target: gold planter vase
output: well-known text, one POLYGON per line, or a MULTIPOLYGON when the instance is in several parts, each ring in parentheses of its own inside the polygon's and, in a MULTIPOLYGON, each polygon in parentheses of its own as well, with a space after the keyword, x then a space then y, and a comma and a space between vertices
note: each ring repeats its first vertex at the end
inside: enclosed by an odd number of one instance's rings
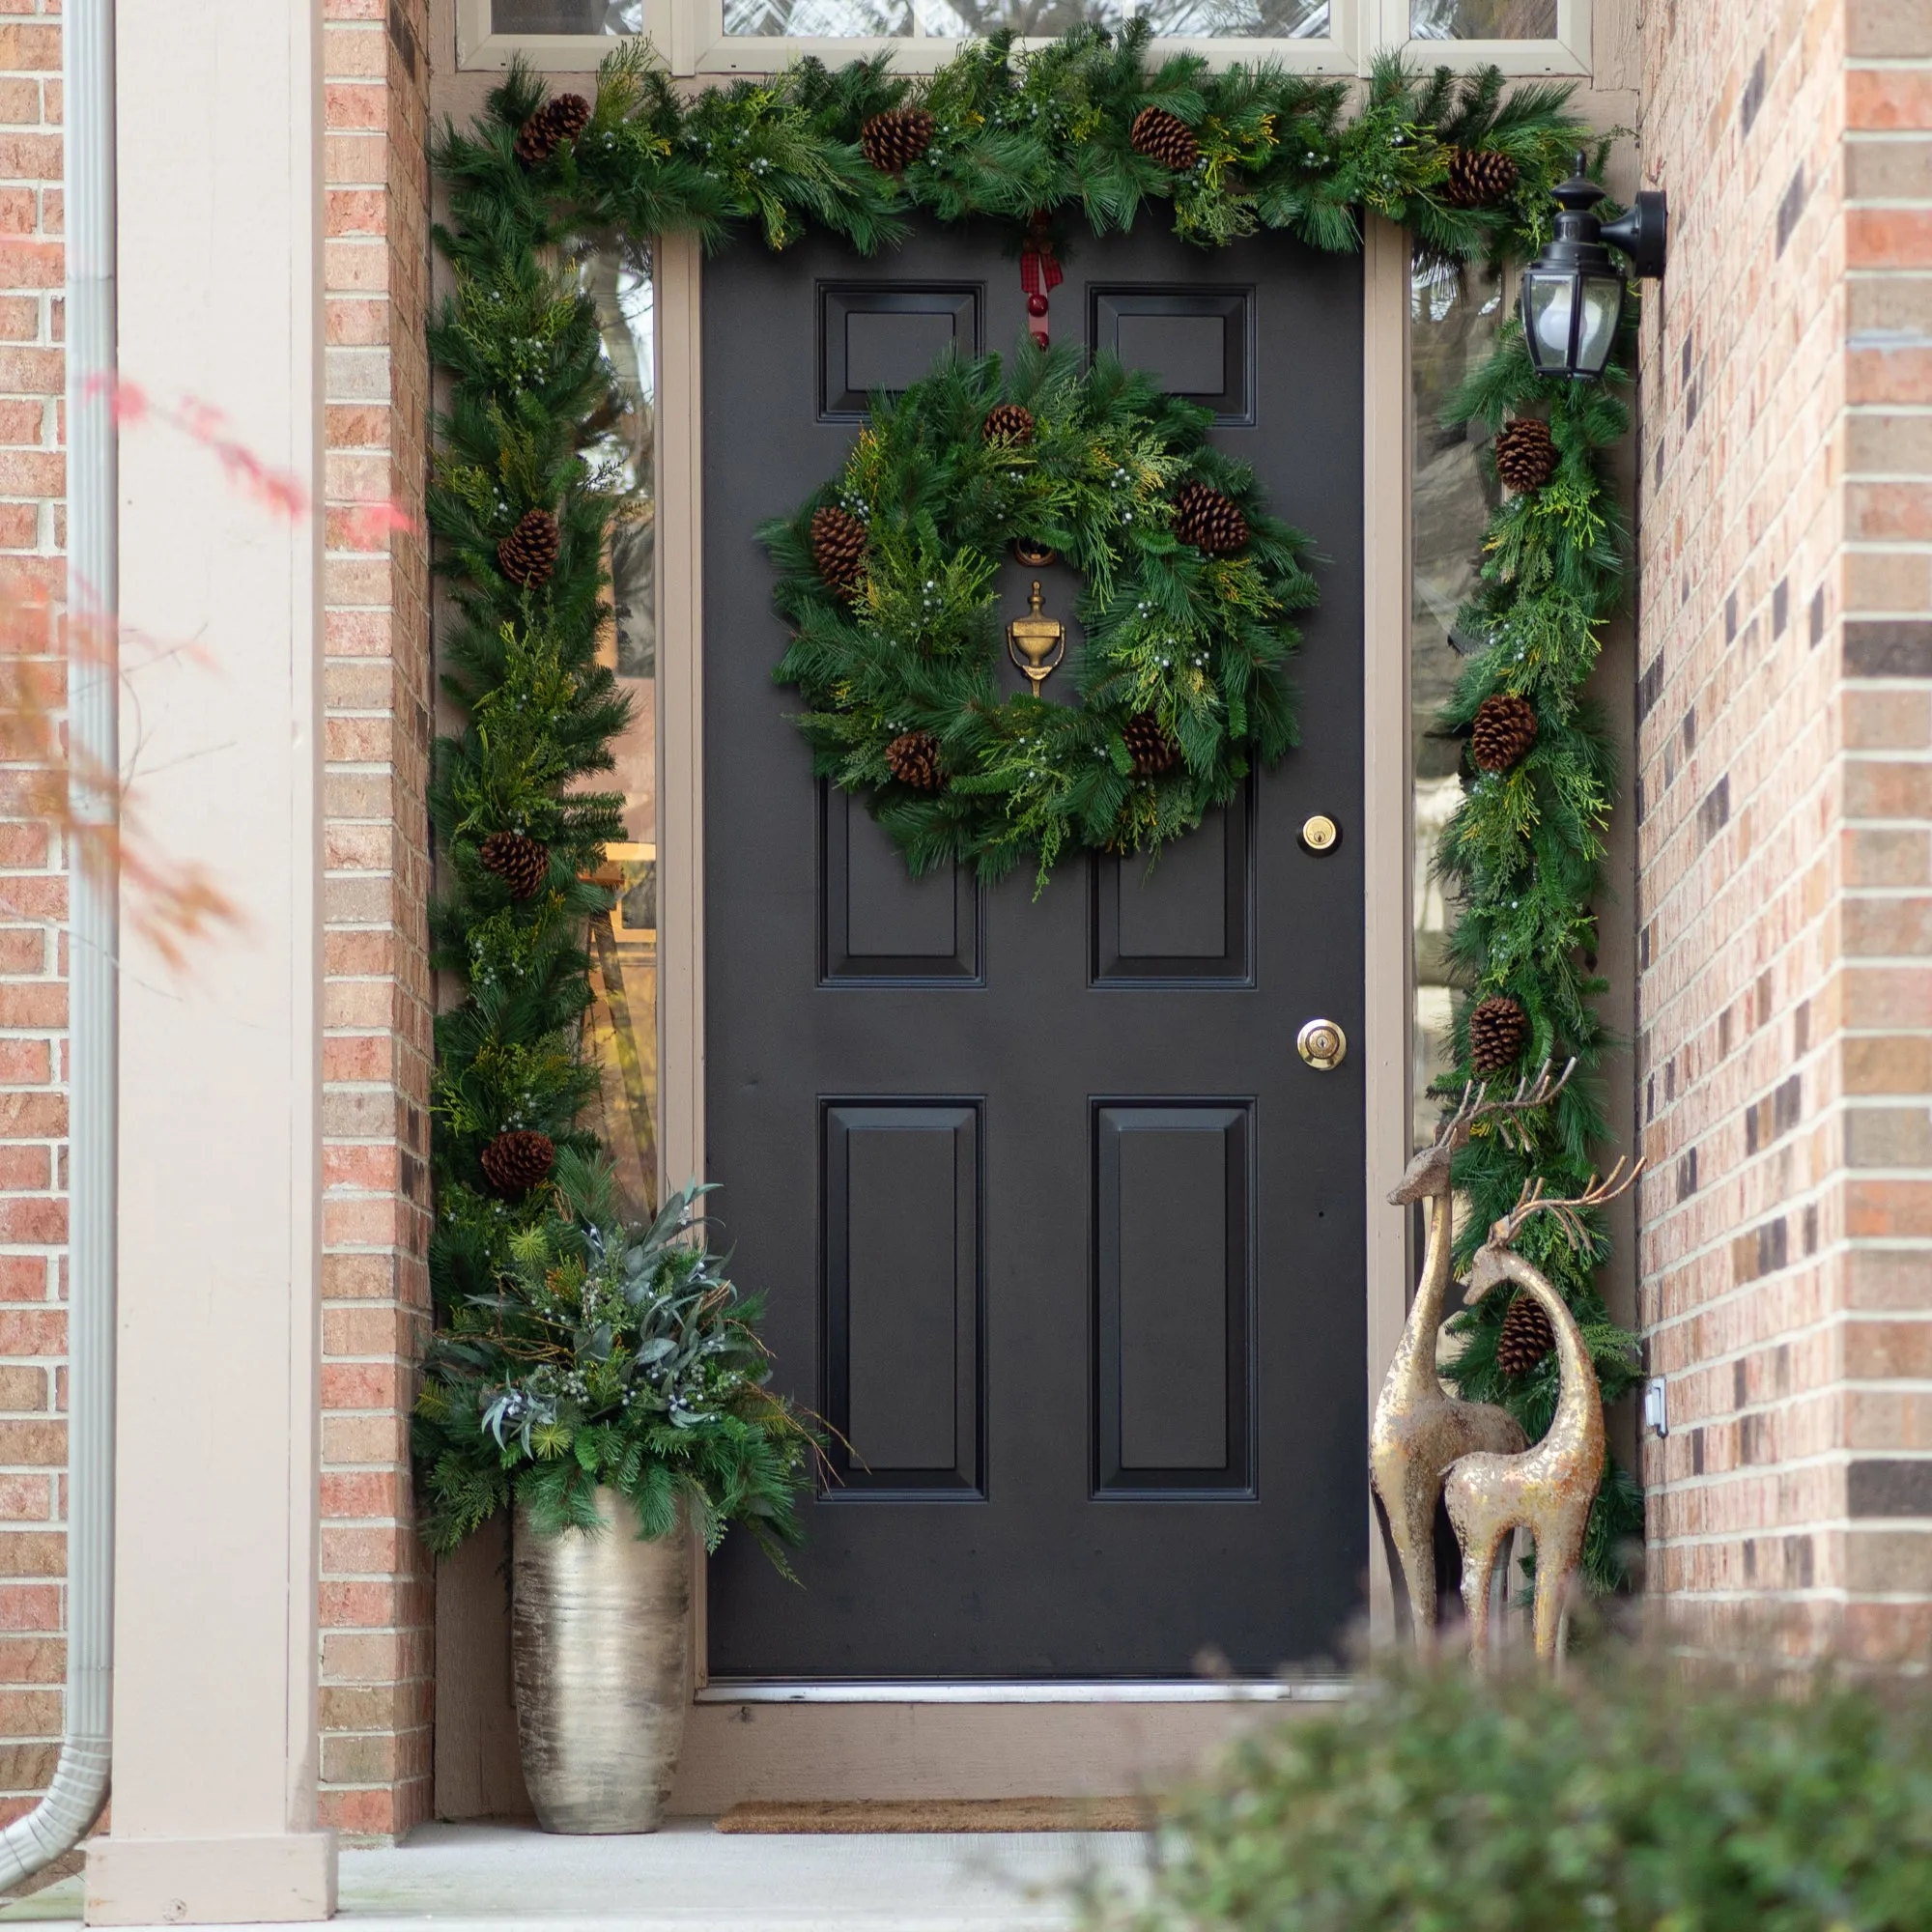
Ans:
POLYGON ((655 1541, 639 1540, 632 1505, 614 1489, 600 1487, 594 1496, 607 1527, 600 1532, 537 1533, 520 1504, 514 1520, 512 1638, 514 1690, 525 1779, 539 1821, 545 1831, 581 1834, 641 1833, 658 1829, 674 1776, 692 1688, 691 1632, 692 1539, 681 1530, 655 1541))

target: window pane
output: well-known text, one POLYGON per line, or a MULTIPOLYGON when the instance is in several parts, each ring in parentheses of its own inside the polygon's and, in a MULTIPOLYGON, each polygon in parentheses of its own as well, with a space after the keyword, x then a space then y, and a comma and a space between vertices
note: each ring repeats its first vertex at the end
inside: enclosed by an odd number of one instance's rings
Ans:
POLYGON ((1440 1104, 1426 1094, 1431 1081, 1454 1066, 1449 1044, 1453 990, 1446 947, 1457 908, 1432 866, 1439 837, 1462 798, 1462 739, 1437 733, 1435 721, 1464 666, 1468 641, 1455 633, 1456 612, 1474 589, 1486 528, 1498 489, 1482 462, 1487 434, 1480 424, 1444 429, 1439 418, 1452 390, 1489 354, 1508 308, 1497 281, 1473 269, 1460 271, 1451 264, 1417 262, 1411 277, 1412 435, 1411 751, 1414 862, 1412 892, 1414 968, 1412 1125, 1415 1146, 1425 1145, 1435 1133, 1440 1104))
MULTIPOLYGON (((724 0, 724 31, 729 36, 775 38, 970 38, 1007 27, 1029 38, 1054 38, 1084 21, 1117 28, 1137 12, 1150 17, 1161 38, 1325 39, 1330 31, 1330 0, 724 0)), ((492 30, 497 33, 611 35, 640 32, 642 0, 492 0, 492 30)))
POLYGON ((607 848, 602 879, 617 896, 614 911, 590 924, 592 1004, 584 1019, 585 1047, 600 1072, 600 1091, 586 1109, 582 1123, 599 1134, 613 1160, 626 1216, 647 1220, 658 1197, 656 700, 653 288, 647 260, 602 252, 580 263, 581 283, 597 304, 606 361, 622 410, 586 455, 621 495, 607 552, 613 617, 599 641, 599 661, 611 668, 631 707, 630 723, 612 743, 614 771, 596 775, 591 788, 618 790, 623 798, 623 838, 607 848))
POLYGON ((906 37, 915 33, 913 9, 908 0, 725 0, 724 15, 724 31, 729 36, 814 38, 906 37))
POLYGON ((531 34, 614 35, 641 32, 642 0, 492 0, 491 28, 495 34, 531 34))
POLYGON ((1503 40, 1554 39, 1557 34, 1557 0, 1410 0, 1410 31, 1413 38, 1431 40, 1503 40))

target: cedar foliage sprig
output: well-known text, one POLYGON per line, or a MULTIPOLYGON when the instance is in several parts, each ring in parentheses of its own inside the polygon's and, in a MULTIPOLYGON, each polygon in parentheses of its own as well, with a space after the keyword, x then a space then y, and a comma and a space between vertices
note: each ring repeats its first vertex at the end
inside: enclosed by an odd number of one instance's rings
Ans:
MULTIPOLYGON (((1626 379, 1614 365, 1602 385, 1539 377, 1530 364, 1519 324, 1505 324, 1494 351, 1451 398, 1445 422, 1483 421, 1492 433, 1509 416, 1547 414, 1559 461, 1549 484, 1506 499, 1490 520, 1477 589, 1457 619, 1460 634, 1485 640, 1461 676, 1442 724, 1465 730, 1485 697, 1507 693, 1529 699, 1538 715, 1536 743, 1520 764, 1502 773, 1475 773, 1441 838, 1436 866, 1454 885, 1459 912, 1449 950, 1467 990, 1454 1029, 1459 1069, 1439 1085, 1447 1094, 1470 1076, 1467 1012, 1480 998, 1501 993, 1519 1002, 1530 1022, 1523 1065, 1577 1059, 1579 1070, 1520 1144, 1481 1131, 1456 1158, 1455 1179, 1469 1204, 1460 1250, 1463 1262, 1533 1178, 1554 1195, 1578 1195, 1592 1175, 1592 1150, 1610 1137, 1596 1071, 1614 1043, 1594 1004, 1608 984, 1596 971, 1597 921, 1607 823, 1616 785, 1615 759, 1599 710, 1579 694, 1599 660, 1603 626, 1624 596, 1629 539, 1604 455, 1629 429, 1628 410, 1611 387, 1626 379)), ((1574 1250, 1552 1219, 1532 1220, 1519 1245, 1576 1313, 1607 1403, 1626 1395, 1639 1378, 1634 1336, 1611 1321, 1594 1278, 1610 1250, 1601 1216, 1591 1216, 1586 1246, 1574 1250)), ((1466 1399, 1501 1404, 1538 1439, 1553 1415, 1559 1378, 1553 1352, 1520 1378, 1500 1371, 1496 1349, 1509 1297, 1488 1296, 1451 1320, 1463 1347, 1443 1370, 1466 1399)), ((1599 1589, 1624 1580, 1626 1545, 1642 1536, 1642 1496, 1631 1474, 1612 1459, 1592 1514, 1584 1568, 1599 1589)))
POLYGON ((730 1523, 742 1524, 784 1572, 783 1546, 800 1540, 792 1502, 817 1441, 811 1425, 767 1386, 772 1363, 757 1339, 758 1301, 739 1296, 706 1243, 695 1205, 705 1189, 689 1183, 640 1235, 624 1228, 609 1165, 563 1151, 538 1217, 509 1236, 506 1262, 488 1292, 466 1294, 449 1312, 430 1346, 413 1422, 414 1450, 426 1473, 425 1542, 443 1553, 514 1500, 524 1503, 541 1533, 598 1524, 594 1489, 609 1484, 629 1498, 641 1537, 660 1538, 688 1521, 714 1550, 730 1523))
POLYGON ((775 675, 801 690, 809 708, 799 720, 818 775, 871 797, 878 819, 917 871, 956 860, 994 879, 1032 856, 1040 885, 1065 850, 1153 851, 1233 798, 1251 769, 1274 764, 1295 740, 1293 695, 1283 670, 1300 639, 1293 614, 1315 604, 1309 538, 1264 511, 1250 470, 1206 443, 1209 415, 1102 355, 1085 374, 1072 351, 1024 345, 1014 356, 948 361, 895 398, 878 400, 839 476, 761 534, 781 571, 775 601, 795 636, 775 675), (995 672, 1003 647, 994 609, 1000 553, 1021 536, 1057 550, 1081 571, 1080 640, 1065 667, 1083 702, 1077 707, 1023 696, 1002 701, 995 672), (1208 557, 1173 533, 1169 500, 1189 480, 1208 482, 1238 505, 1250 533, 1240 555, 1208 557), (856 599, 826 583, 812 556, 811 519, 830 504, 860 520, 867 530, 867 571, 856 599), (915 730, 937 738, 947 780, 936 791, 895 781, 887 747, 915 730), (1160 776, 1136 776, 1123 733, 1131 721, 1151 717, 1179 744, 1181 758, 1160 776), (1024 407, 1035 426, 1026 442, 986 441, 981 426, 999 403, 1024 407))

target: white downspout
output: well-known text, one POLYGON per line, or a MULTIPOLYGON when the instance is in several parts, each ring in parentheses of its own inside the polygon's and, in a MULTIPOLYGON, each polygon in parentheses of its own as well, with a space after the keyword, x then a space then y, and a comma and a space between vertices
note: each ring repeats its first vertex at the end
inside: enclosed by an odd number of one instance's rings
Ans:
POLYGON ((70 839, 69 1193, 70 1197, 66 1733, 53 1779, 37 1807, 0 1832, 0 1889, 16 1885, 74 1846, 99 1814, 109 1786, 111 1708, 116 1242, 118 869, 111 837, 118 773, 117 529, 114 40, 114 0, 71 0, 64 14, 68 549, 70 800, 74 818, 105 825, 83 858, 70 839))

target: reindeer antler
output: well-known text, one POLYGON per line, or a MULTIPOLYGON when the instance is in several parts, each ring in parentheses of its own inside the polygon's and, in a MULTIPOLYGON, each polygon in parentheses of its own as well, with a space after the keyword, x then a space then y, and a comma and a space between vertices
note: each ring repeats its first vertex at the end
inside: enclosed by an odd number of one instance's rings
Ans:
POLYGON ((1565 1088, 1577 1064, 1574 1056, 1552 1080, 1549 1061, 1548 1057, 1534 1076, 1523 1076, 1511 1095, 1493 1094, 1473 1079, 1466 1083, 1457 1108, 1440 1126, 1435 1145, 1453 1149, 1464 1144, 1477 1120, 1495 1117, 1499 1136, 1507 1146, 1513 1139, 1521 1151, 1528 1151, 1527 1132, 1514 1117, 1546 1106, 1565 1088))
POLYGON ((1488 1244, 1496 1247, 1510 1247, 1525 1224, 1537 1211, 1548 1211, 1556 1218, 1573 1249, 1581 1249, 1589 1238, 1581 1216, 1585 1210, 1603 1206, 1632 1186, 1645 1167, 1644 1158, 1630 1166, 1623 1157, 1601 1180, 1594 1172, 1585 1189, 1579 1196, 1556 1198, 1546 1195, 1546 1182, 1540 1178, 1526 1181, 1514 1208, 1492 1225, 1488 1244))

